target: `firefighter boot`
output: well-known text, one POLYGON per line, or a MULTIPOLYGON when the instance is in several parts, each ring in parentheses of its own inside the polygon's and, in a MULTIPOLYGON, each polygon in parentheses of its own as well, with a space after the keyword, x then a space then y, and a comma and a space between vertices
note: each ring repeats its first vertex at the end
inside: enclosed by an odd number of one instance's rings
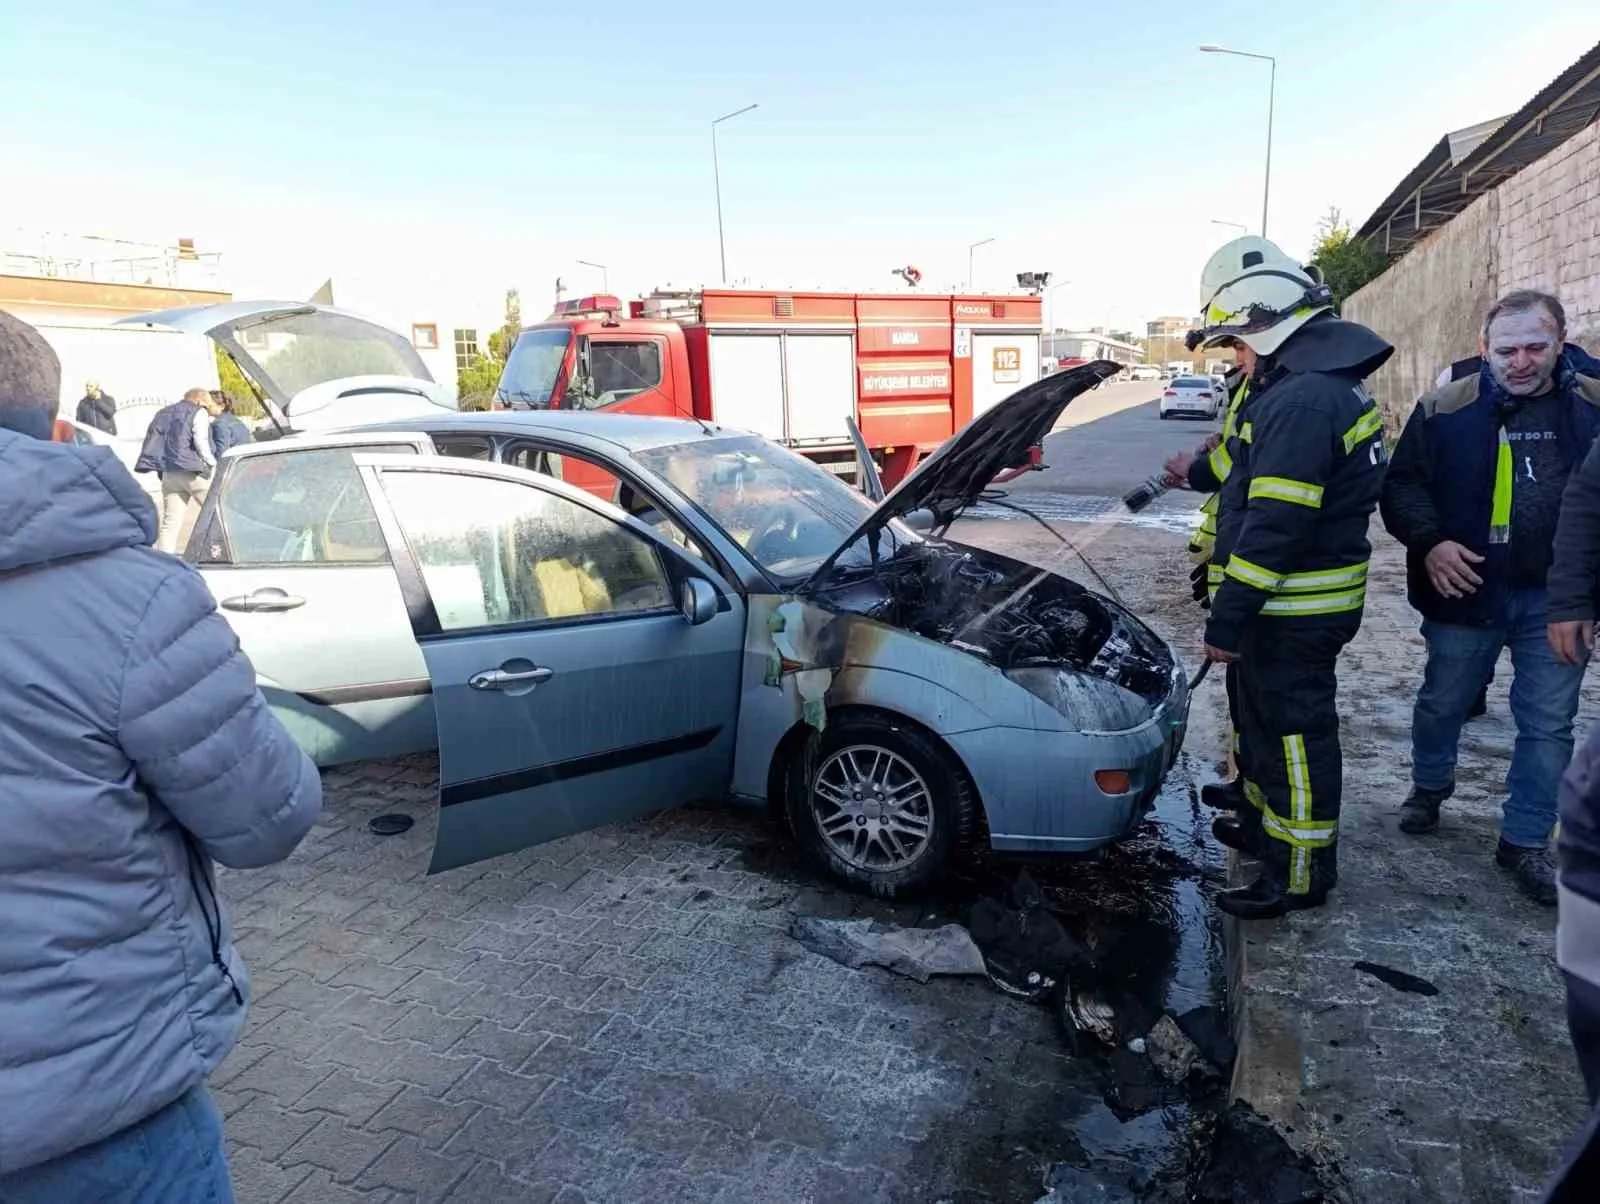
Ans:
POLYGON ((1399 830, 1409 835, 1431 834, 1438 829, 1441 805, 1453 794, 1454 783, 1441 789, 1428 789, 1415 785, 1400 809, 1399 816, 1399 830))
POLYGON ((1302 893, 1291 893, 1280 870, 1265 866, 1258 877, 1246 886, 1223 891, 1217 897, 1217 907, 1224 913, 1242 920, 1261 920, 1279 918, 1291 912, 1319 907, 1326 902, 1332 882, 1320 882, 1313 876, 1312 889, 1302 893))
POLYGON ((1208 783, 1201 787, 1200 798, 1204 804, 1217 810, 1238 812, 1244 809, 1246 803, 1242 778, 1228 781, 1208 783))
POLYGON ((1251 824, 1244 815, 1220 815, 1213 821, 1211 830, 1215 839, 1224 846, 1251 857, 1259 857, 1260 823, 1251 824))

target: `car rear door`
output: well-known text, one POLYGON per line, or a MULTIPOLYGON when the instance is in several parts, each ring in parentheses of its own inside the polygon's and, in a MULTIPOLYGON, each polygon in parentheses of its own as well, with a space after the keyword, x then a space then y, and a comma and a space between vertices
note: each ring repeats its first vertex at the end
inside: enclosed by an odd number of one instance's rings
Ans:
POLYGON ((427 455, 434 450, 427 434, 356 432, 248 445, 224 457, 187 545, 186 559, 195 564, 252 663, 265 698, 299 744, 322 766, 420 751, 433 747, 435 736, 426 666, 412 636, 404 600, 377 520, 352 458, 358 450, 427 455))
POLYGON ((695 562, 628 515, 578 488, 516 468, 450 459, 361 456, 356 458, 389 547, 433 690, 440 754, 440 810, 432 873, 695 799, 722 797, 732 776, 746 608, 739 593, 705 564, 695 562))

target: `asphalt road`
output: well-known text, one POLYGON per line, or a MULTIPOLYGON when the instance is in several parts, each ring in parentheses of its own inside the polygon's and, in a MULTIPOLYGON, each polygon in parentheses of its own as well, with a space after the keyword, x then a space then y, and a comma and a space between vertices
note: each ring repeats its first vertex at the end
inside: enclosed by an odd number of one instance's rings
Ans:
POLYGON ((1018 479, 1009 487, 1013 494, 1048 492, 1118 497, 1156 471, 1171 453, 1194 447, 1218 428, 1219 423, 1189 418, 1160 420, 1157 405, 1163 386, 1160 382, 1122 382, 1103 386, 1073 401, 1045 443, 1046 470, 1018 479))

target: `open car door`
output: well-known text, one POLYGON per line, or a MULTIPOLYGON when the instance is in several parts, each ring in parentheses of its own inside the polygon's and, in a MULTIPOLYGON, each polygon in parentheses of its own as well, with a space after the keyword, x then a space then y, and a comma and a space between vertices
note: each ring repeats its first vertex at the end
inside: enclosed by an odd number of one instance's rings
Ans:
POLYGON ((623 512, 572 486, 511 467, 446 458, 357 456, 357 465, 379 517, 432 686, 440 755, 439 824, 430 872, 438 872, 684 802, 724 796, 730 782, 737 721, 746 606, 734 589, 623 512))

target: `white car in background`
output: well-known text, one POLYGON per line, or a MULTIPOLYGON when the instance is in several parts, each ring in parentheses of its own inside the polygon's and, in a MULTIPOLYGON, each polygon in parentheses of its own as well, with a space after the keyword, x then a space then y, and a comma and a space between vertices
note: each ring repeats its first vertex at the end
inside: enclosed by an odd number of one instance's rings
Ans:
POLYGON ((1176 416, 1200 417, 1215 420, 1220 414, 1223 403, 1223 391, 1215 386, 1211 378, 1204 376, 1178 376, 1169 382, 1159 401, 1159 417, 1163 420, 1176 416))
POLYGON ((1134 365, 1129 372, 1129 378, 1134 381, 1155 381, 1160 379, 1162 374, 1161 369, 1153 365, 1134 365))

